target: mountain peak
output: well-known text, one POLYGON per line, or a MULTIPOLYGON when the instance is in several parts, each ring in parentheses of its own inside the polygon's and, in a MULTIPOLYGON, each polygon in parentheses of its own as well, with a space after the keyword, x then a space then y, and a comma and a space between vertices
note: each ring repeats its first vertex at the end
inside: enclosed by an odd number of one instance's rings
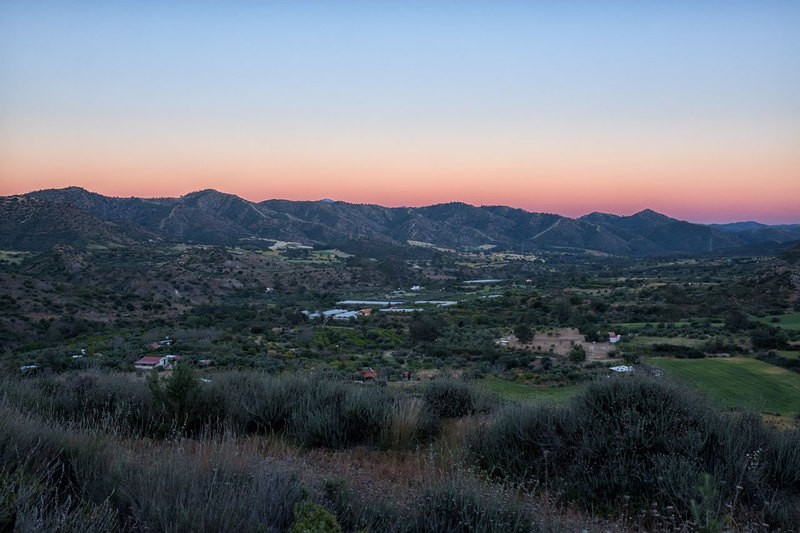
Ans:
POLYGON ((193 191, 182 196, 182 198, 194 198, 211 195, 228 195, 212 188, 207 188, 209 189, 204 189, 196 191, 193 191))
POLYGON ((577 220, 580 220, 595 223, 617 220, 622 217, 618 215, 595 211, 582 216, 577 220))
POLYGON ((647 218, 660 218, 666 219, 671 218, 653 210, 649 208, 646 208, 630 216, 632 217, 647 218))

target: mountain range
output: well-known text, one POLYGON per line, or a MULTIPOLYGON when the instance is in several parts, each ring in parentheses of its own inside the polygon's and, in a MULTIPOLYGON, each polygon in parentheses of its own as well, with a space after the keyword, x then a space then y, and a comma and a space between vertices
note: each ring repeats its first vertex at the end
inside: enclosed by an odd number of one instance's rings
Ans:
POLYGON ((344 248, 363 241, 389 245, 421 245, 452 249, 489 249, 521 252, 556 251, 597 253, 628 257, 674 254, 731 253, 770 253, 790 248, 793 242, 800 240, 800 225, 769 226, 753 222, 713 225, 696 224, 671 218, 651 210, 645 210, 628 217, 595 212, 575 219, 554 214, 536 213, 504 206, 475 206, 455 202, 422 207, 387 207, 327 200, 315 201, 269 200, 257 203, 213 190, 197 191, 178 198, 124 198, 108 197, 77 187, 69 187, 0 198, 0 249, 45 250, 57 244, 77 246, 119 246, 158 241, 229 245, 251 242, 289 241, 319 247, 335 246, 344 248))

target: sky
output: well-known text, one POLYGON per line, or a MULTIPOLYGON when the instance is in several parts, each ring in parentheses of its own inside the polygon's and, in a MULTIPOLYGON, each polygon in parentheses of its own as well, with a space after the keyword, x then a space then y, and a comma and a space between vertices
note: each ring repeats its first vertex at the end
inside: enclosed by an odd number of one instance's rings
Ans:
POLYGON ((575 217, 594 211, 626 215, 648 208, 679 218, 702 223, 755 220, 766 223, 800 223, 800 2, 794 1, 436 1, 278 1, 144 0, 132 1, 0 0, 0 196, 74 185, 109 196, 164 197, 212 188, 256 201, 277 198, 418 206, 459 200, 475 205, 505 205, 575 217))

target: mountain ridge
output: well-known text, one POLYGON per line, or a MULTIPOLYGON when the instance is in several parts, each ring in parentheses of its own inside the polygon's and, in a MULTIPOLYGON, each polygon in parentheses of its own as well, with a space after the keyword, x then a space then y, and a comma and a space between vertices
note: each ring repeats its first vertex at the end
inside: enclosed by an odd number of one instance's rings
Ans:
POLYGON ((726 225, 702 225, 676 219, 649 209, 626 216, 594 212, 575 219, 551 213, 538 213, 507 206, 476 206, 460 202, 451 202, 420 207, 386 207, 374 204, 356 204, 334 200, 298 201, 276 199, 254 202, 212 189, 194 191, 176 198, 119 198, 104 196, 79 187, 48 189, 15 196, 0 197, 3 208, 0 219, 4 233, 0 238, 0 246, 46 247, 54 239, 25 239, 24 234, 31 226, 17 209, 10 209, 14 199, 26 199, 36 203, 36 213, 27 215, 54 223, 55 212, 70 219, 59 225, 67 226, 82 219, 64 239, 83 245, 88 242, 123 244, 151 240, 232 245, 247 239, 293 241, 314 246, 344 246, 360 239, 405 246, 409 241, 426 242, 440 247, 458 249, 493 248, 501 250, 545 251, 568 250, 624 256, 640 256, 674 254, 720 253, 740 247, 772 246, 800 239, 800 225, 770 226, 749 222, 726 225))

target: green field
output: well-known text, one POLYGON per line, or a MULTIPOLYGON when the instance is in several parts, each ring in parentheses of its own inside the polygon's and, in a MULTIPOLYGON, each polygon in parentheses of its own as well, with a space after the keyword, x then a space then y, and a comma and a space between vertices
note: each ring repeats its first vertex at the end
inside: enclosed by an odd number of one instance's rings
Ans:
POLYGON ((30 252, 19 251, 5 250, 0 250, 0 262, 4 262, 14 264, 20 264, 22 261, 30 252))
MULTIPOLYGON (((653 327, 653 328, 657 327, 658 322, 628 322, 624 323, 615 323, 610 325, 610 327, 620 330, 624 329, 627 330, 638 330, 643 329, 649 325, 653 327)), ((664 323, 674 327, 686 327, 691 324, 687 321, 678 321, 676 322, 668 322, 664 323)))
POLYGON ((755 318, 756 321, 785 329, 791 331, 800 331, 800 312, 796 313, 790 313, 760 318, 755 318), (777 321, 773 320, 777 317, 777 321))
POLYGON ((701 345, 706 341, 699 339, 691 339, 684 337, 677 336, 673 337, 649 336, 638 335, 631 339, 624 341, 626 348, 639 349, 652 347, 653 344, 669 344, 690 347, 696 347, 701 345))
POLYGON ((524 401, 541 398, 548 398, 557 401, 563 401, 570 398, 576 394, 580 387, 576 386, 552 387, 534 387, 521 383, 509 381, 492 376, 488 376, 478 383, 505 399, 515 401, 524 401))
POLYGON ((763 413, 776 414, 786 417, 795 417, 800 415, 800 374, 750 358, 737 357, 731 358, 696 359, 650 358, 646 362, 661 369, 706 392, 715 400, 726 406, 751 409, 763 413))
MULTIPOLYGON (((649 322, 637 322, 615 323, 610 325, 611 328, 618 330, 637 331, 646 328, 648 325, 654 328, 657 327, 658 321, 653 321, 649 322)), ((692 323, 688 321, 678 321, 676 322, 665 322, 665 324, 675 328, 689 327, 692 323)), ((724 327, 724 322, 719 321, 719 319, 711 319, 711 321, 708 325, 713 328, 720 328, 724 327)), ((708 319, 700 319, 704 321, 708 319)))

